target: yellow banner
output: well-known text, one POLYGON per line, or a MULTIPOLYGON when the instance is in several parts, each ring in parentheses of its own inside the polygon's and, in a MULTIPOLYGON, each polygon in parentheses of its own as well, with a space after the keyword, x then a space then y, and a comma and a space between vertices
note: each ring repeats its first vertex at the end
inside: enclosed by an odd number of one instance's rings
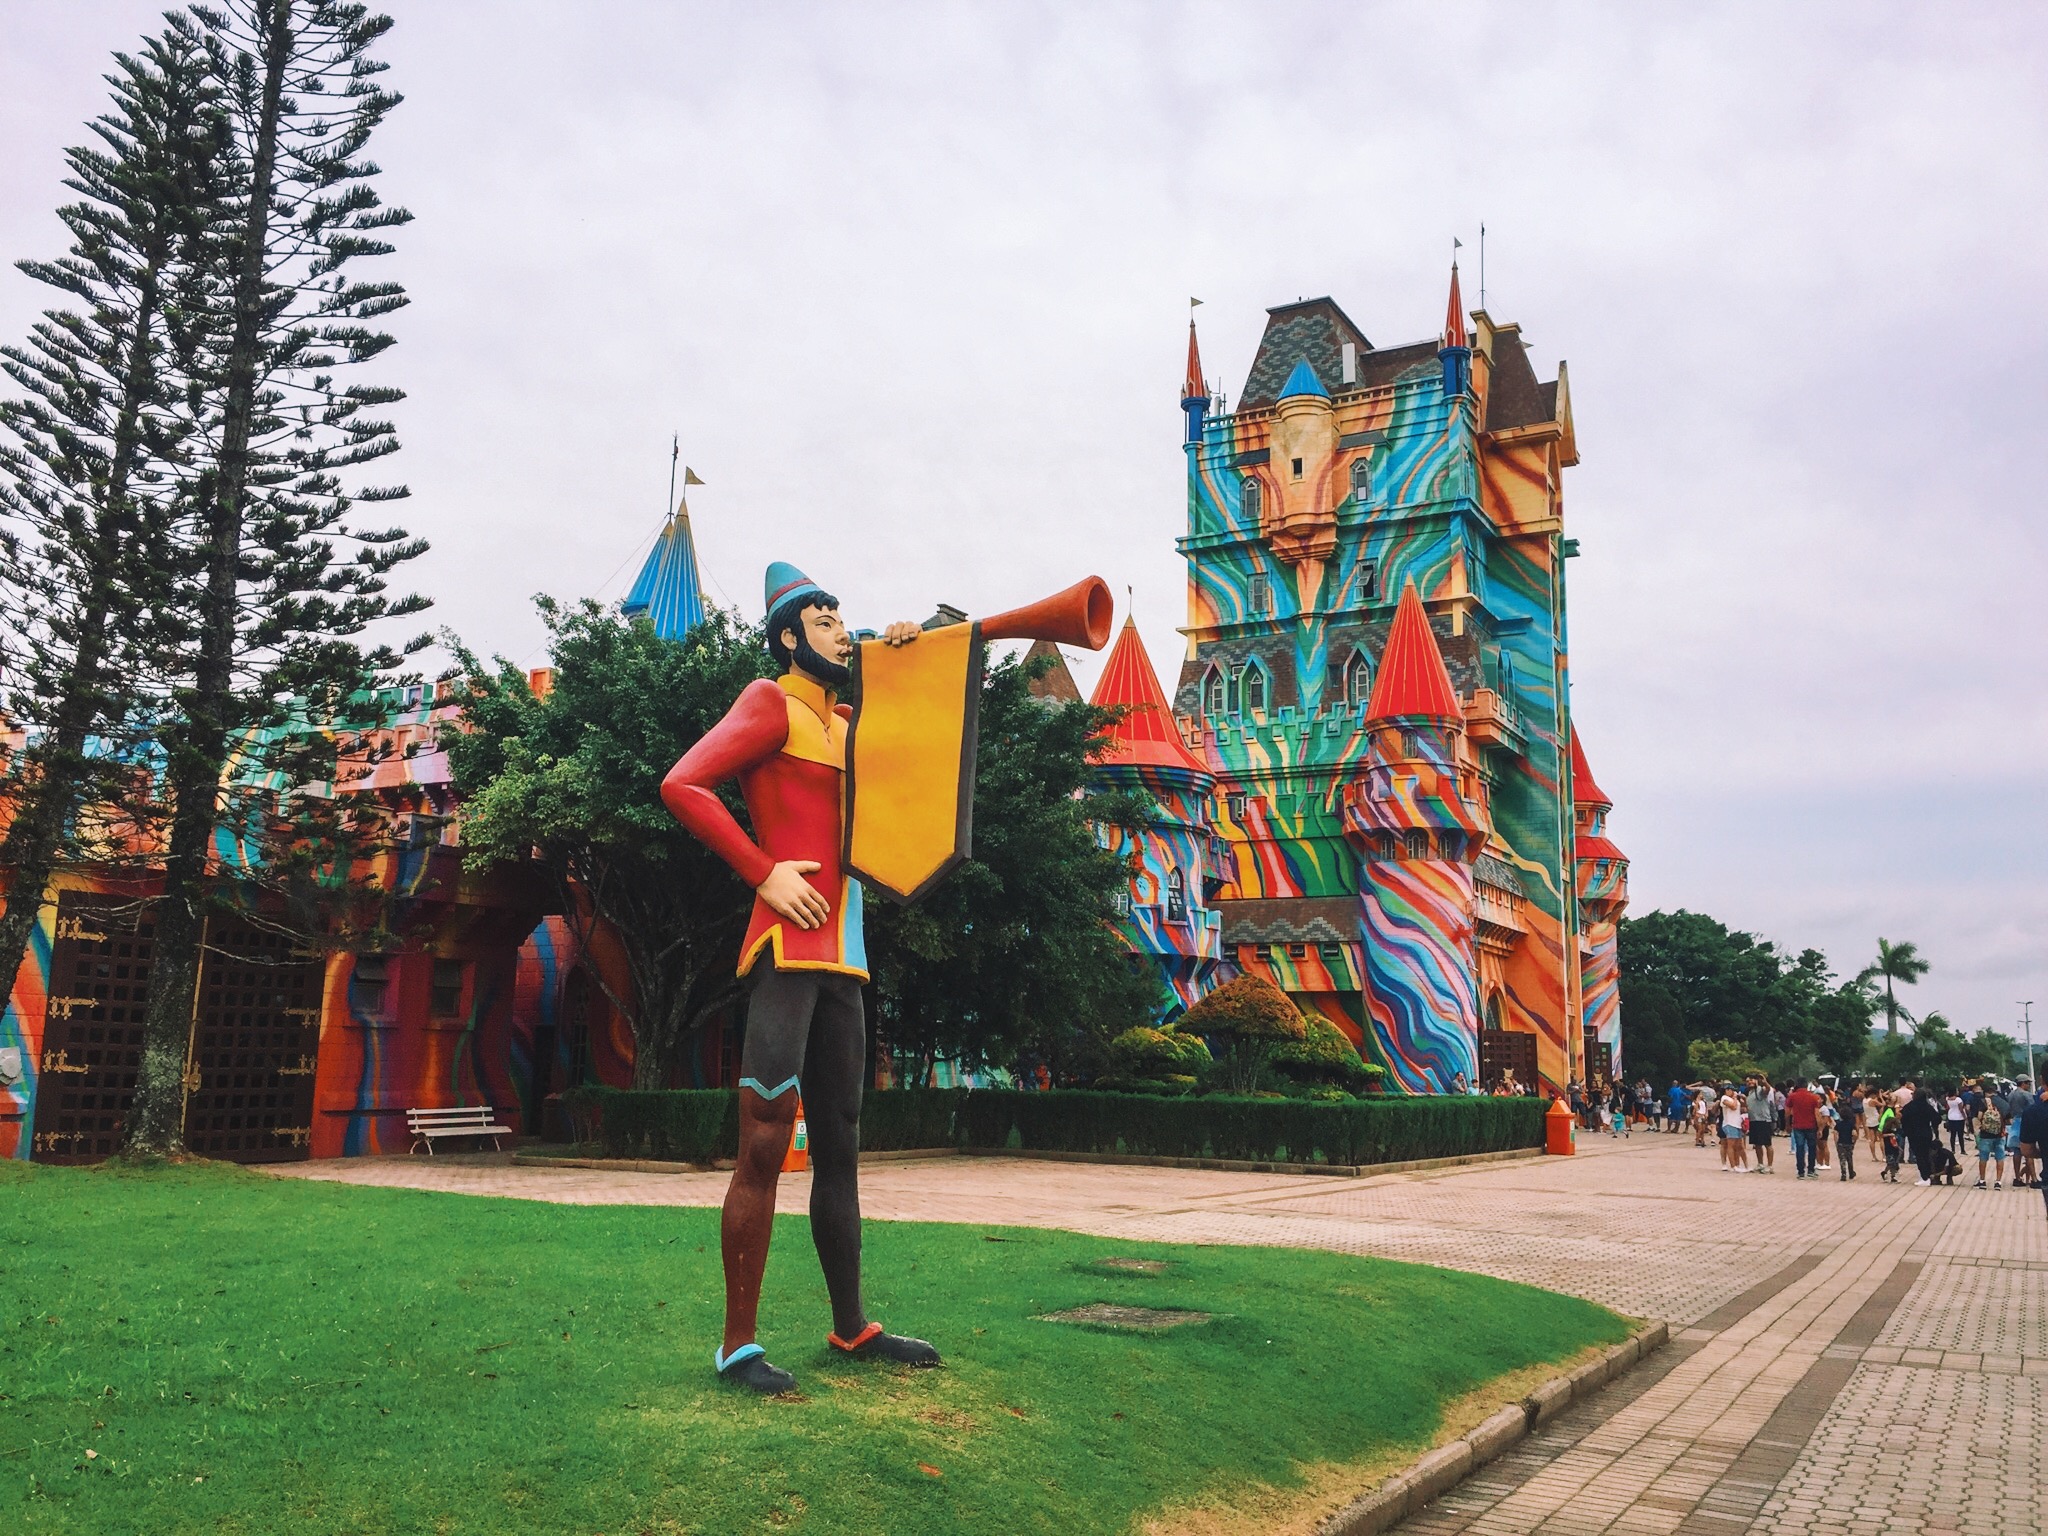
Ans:
POLYGON ((879 640, 862 642, 856 649, 857 700, 847 748, 844 864, 846 868, 905 904, 916 900, 971 851, 972 800, 978 706, 985 653, 977 625, 962 623, 924 632, 909 644, 894 648, 879 640))

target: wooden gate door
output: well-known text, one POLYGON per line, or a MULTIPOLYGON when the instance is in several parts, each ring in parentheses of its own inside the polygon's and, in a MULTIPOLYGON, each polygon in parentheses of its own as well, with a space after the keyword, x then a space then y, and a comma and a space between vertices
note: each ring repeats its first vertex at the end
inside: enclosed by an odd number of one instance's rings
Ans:
POLYGON ((322 961, 285 936, 229 915, 211 919, 201 973, 188 1074, 184 1143, 195 1154, 246 1163, 299 1160, 308 1158, 324 969, 322 961))
POLYGON ((1478 1068, 1480 1085, 1489 1089, 1500 1080, 1503 1071, 1511 1072, 1516 1082, 1524 1092, 1532 1094, 1539 1091, 1537 1038, 1534 1032, 1502 1029, 1484 1029, 1479 1032, 1478 1068))
POLYGON ((1586 1081, 1588 1086, 1604 1086, 1610 1084, 1612 1069, 1612 1047, 1610 1043, 1588 1038, 1584 1040, 1586 1070, 1586 1081))
POLYGON ((142 903, 88 893, 64 892, 59 894, 32 1155, 37 1162, 94 1163, 120 1151, 142 1052, 144 1018, 154 934, 154 913, 142 903))

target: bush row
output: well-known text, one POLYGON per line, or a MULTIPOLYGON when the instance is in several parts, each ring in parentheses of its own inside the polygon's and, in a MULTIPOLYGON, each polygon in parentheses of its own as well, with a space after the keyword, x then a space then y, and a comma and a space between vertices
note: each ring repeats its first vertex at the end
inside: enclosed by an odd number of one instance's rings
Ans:
MULTIPOLYGON (((1548 1101, 1541 1098, 1395 1097, 1339 1102, 1220 1097, 1163 1098, 1147 1094, 1086 1091, 1029 1092, 951 1089, 902 1089, 867 1093, 862 1114, 862 1149, 876 1151, 958 1146, 1299 1163, 1372 1164, 1541 1146, 1548 1101)), ((648 1092, 584 1086, 562 1095, 577 1140, 599 1142, 606 1156, 699 1162, 734 1156, 738 1139, 737 1094, 725 1090, 648 1092)))

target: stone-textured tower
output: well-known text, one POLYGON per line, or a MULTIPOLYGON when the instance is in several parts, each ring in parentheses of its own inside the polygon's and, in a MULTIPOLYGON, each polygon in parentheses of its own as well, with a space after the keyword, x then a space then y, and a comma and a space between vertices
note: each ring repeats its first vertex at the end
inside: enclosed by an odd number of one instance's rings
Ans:
POLYGON ((1182 742, 1161 686, 1133 622, 1127 621, 1105 662, 1091 704, 1126 709, 1096 767, 1096 787, 1143 791, 1152 811, 1138 828, 1097 821, 1097 840, 1111 852, 1130 861, 1133 875, 1127 898, 1119 903, 1118 928, 1131 949, 1157 966, 1171 995, 1164 1016, 1176 1016, 1220 980, 1215 974, 1221 955, 1221 926, 1211 901, 1225 878, 1227 851, 1211 825, 1215 776, 1182 742))
POLYGON ((1574 728, 1570 738, 1575 828, 1575 880, 1580 912, 1580 958, 1583 1026, 1589 1079, 1604 1073, 1616 1078, 1622 1071, 1618 945, 1618 921, 1627 906, 1627 856, 1606 836, 1606 818, 1613 802, 1595 781, 1574 728))
POLYGON ((1569 791, 1565 562, 1577 547, 1563 535, 1562 472, 1578 459, 1565 368, 1539 382, 1517 328, 1465 310, 1452 269, 1444 328, 1430 339, 1378 349, 1328 297, 1272 309, 1234 411, 1205 410, 1187 453, 1188 648, 1173 700, 1183 738, 1217 776, 1217 827, 1229 841, 1230 877, 1218 895, 1226 960, 1273 980, 1342 1029, 1411 1089, 1437 1082, 1478 1019, 1477 1071, 1559 1084, 1583 1071, 1576 865, 1569 791), (1456 707, 1396 739, 1367 717, 1396 616, 1394 599, 1413 584, 1417 617, 1405 627, 1429 632, 1456 707), (1380 1023, 1373 999, 1395 997, 1392 953, 1376 956, 1398 878, 1415 885, 1426 870, 1438 884, 1441 909, 1464 905, 1463 929, 1442 914, 1406 930, 1444 984, 1405 986, 1407 1018, 1380 1023), (1374 808, 1377 795, 1431 777, 1449 786, 1440 818, 1406 826, 1401 806, 1374 808), (1400 856, 1376 861, 1379 833, 1394 834, 1400 856), (1415 868, 1373 883, 1375 862, 1415 868))
POLYGON ((1366 711, 1365 775, 1343 785, 1344 823, 1363 864, 1360 895, 1367 983, 1365 1014, 1372 1053, 1408 1092, 1449 1092, 1460 1074, 1469 1084, 1477 1079, 1478 1024, 1473 865, 1484 843, 1483 810, 1476 802, 1476 775, 1465 766, 1463 711, 1412 581, 1404 587, 1366 711))

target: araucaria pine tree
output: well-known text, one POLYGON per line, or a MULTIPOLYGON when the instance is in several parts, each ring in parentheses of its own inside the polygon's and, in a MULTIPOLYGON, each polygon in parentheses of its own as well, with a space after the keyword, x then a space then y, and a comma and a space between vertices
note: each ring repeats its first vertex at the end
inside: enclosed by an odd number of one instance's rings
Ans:
POLYGON ((384 68, 369 52, 391 23, 360 5, 318 0, 235 0, 193 8, 228 115, 225 215, 213 229, 209 322, 195 350, 189 391, 204 443, 185 475, 192 575, 181 599, 158 617, 156 640, 172 661, 171 725, 161 734, 170 819, 142 1060, 126 1133, 132 1153, 170 1153, 180 1145, 186 1046, 204 934, 214 831, 223 824, 272 826, 288 842, 297 819, 278 805, 332 766, 331 735, 293 725, 350 725, 366 694, 426 638, 396 649, 366 639, 369 626, 425 608, 423 598, 389 596, 385 577, 426 547, 397 528, 367 530, 351 521, 357 506, 404 497, 403 486, 362 487, 357 473, 400 446, 383 409, 403 396, 381 382, 343 383, 344 374, 381 356, 393 340, 373 323, 407 302, 399 284, 353 278, 350 264, 392 251, 381 235, 410 216, 380 203, 365 145, 400 98, 377 83, 384 68), (277 763, 250 762, 246 752, 268 741, 287 756, 277 763), (259 790, 249 806, 231 803, 238 785, 259 790))
POLYGON ((218 160, 226 144, 227 121, 201 40, 188 18, 176 16, 134 56, 116 55, 110 111, 89 125, 96 142, 67 153, 67 185, 79 199, 57 210, 72 236, 67 254, 54 261, 21 261, 20 269, 62 296, 23 345, 0 348, 0 365, 22 394, 0 401, 0 623, 8 634, 2 709, 30 738, 0 785, 10 816, 0 850, 8 896, 0 922, 0 977, 16 975, 55 869, 63 862, 103 862, 122 853, 147 805, 138 803, 135 756, 162 692, 152 669, 149 616, 168 605, 177 562, 172 543, 178 484, 196 422, 183 405, 194 318, 205 302, 207 245, 222 210, 218 160))

